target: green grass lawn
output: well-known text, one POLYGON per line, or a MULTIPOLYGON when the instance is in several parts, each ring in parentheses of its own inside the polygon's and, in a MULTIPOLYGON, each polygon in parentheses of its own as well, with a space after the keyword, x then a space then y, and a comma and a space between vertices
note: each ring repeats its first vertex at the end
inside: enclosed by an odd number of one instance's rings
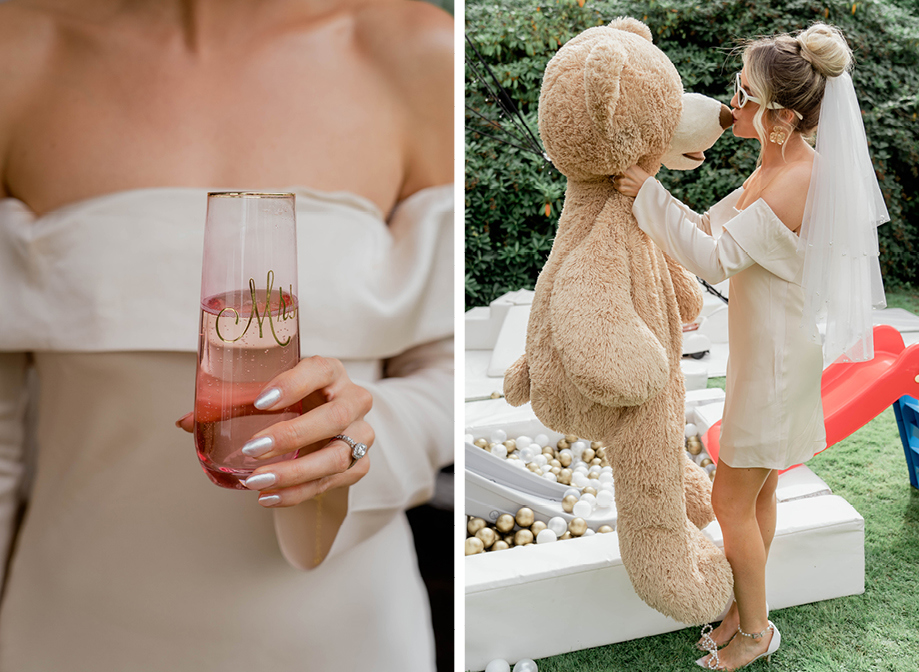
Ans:
MULTIPOLYGON (((919 668, 919 491, 910 487, 901 441, 892 409, 888 409, 850 437, 812 459, 807 465, 829 484, 834 493, 846 499, 865 519, 866 590, 864 594, 774 611, 770 616, 783 634, 782 646, 769 665, 763 659, 745 669, 775 672, 916 672, 919 668)), ((698 637, 698 627, 536 661, 541 672, 667 671, 700 669, 693 662, 700 655, 693 646, 698 637)), ((888 292, 888 307, 901 307, 919 315, 919 291, 888 292)), ((723 379, 712 379, 710 386, 723 387, 723 379)))

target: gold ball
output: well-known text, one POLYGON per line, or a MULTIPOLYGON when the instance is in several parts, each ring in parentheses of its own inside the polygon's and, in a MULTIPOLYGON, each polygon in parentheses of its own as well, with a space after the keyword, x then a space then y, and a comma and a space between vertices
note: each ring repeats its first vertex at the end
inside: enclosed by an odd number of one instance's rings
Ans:
POLYGON ((572 534, 568 531, 566 531, 562 536, 558 537, 558 540, 565 540, 570 539, 572 538, 572 534))
POLYGON ((509 514, 502 514, 497 519, 495 525, 497 530, 502 534, 506 534, 512 531, 515 525, 514 517, 509 514))
POLYGON ((593 441, 590 445, 591 448, 596 451, 600 451, 598 450, 606 445, 602 441, 598 441, 593 441))
POLYGON ((570 485, 573 473, 571 469, 564 468, 566 469, 561 469, 557 477, 557 481, 565 485, 570 485))
POLYGON ((474 445, 481 448, 486 448, 489 444, 489 442, 484 438, 479 438, 474 441, 474 445))
POLYGON ((584 462, 588 463, 595 458, 596 454, 595 450, 591 448, 588 448, 583 451, 581 458, 584 462))
POLYGON ((530 530, 535 538, 542 530, 547 529, 547 524, 542 521, 536 521, 530 526, 530 530))
POLYGON ((613 532, 613 528, 611 526, 607 525, 601 525, 597 530, 598 533, 609 533, 613 532))
POLYGON ((575 495, 566 495, 562 501, 562 507, 565 512, 570 513, 573 511, 573 506, 577 503, 578 499, 575 495))
POLYGON ((598 491, 594 488, 590 486, 586 486, 582 491, 583 494, 591 494, 596 497, 598 491))
POLYGON ((527 469, 535 473, 540 471, 540 469, 539 465, 534 462, 529 462, 531 463, 527 464, 527 469))
POLYGON ((557 446, 558 450, 562 450, 570 448, 570 444, 565 438, 561 439, 557 442, 557 446))
POLYGON ((512 460, 520 460, 520 456, 515 453, 516 454, 508 454, 507 458, 505 459, 512 460))
POLYGON ((595 457, 594 459, 590 461, 590 465, 593 466, 602 466, 602 459, 599 457, 595 457))
POLYGON ((702 444, 698 442, 687 442, 687 450, 690 454, 694 456, 699 455, 702 451, 702 444))
POLYGON ((558 458, 558 460, 562 467, 566 467, 566 468, 570 466, 572 461, 572 455, 565 453, 561 453, 558 458))
POLYGON ((497 536, 495 530, 489 527, 484 527, 477 532, 475 536, 483 542, 484 548, 489 548, 496 540, 497 536))
POLYGON ((706 457, 701 460, 699 464, 703 468, 711 464, 713 464, 713 462, 710 458, 706 457))
POLYGON ((494 551, 505 550, 509 548, 509 545, 503 540, 497 540, 492 546, 489 550, 494 551))
POLYGON ((554 459, 555 455, 555 451, 551 446, 547 446, 542 448, 542 455, 546 455, 549 460, 554 459))
POLYGON ((508 454, 516 449, 516 443, 515 439, 509 439, 504 442, 504 446, 507 448, 508 454))
POLYGON ((552 467, 556 467, 561 468, 562 466, 561 462, 557 459, 552 459, 547 463, 552 467))
POLYGON ((577 442, 578 438, 577 436, 572 434, 565 435, 564 439, 570 443, 572 443, 577 442))
POLYGON ((597 472, 592 472, 588 474, 588 479, 593 480, 599 480, 599 473, 597 472))
POLYGON ((577 517, 570 521, 568 527, 568 531, 574 536, 582 536, 587 529, 587 523, 583 518, 577 517))
POLYGON ((516 546, 520 546, 530 544, 534 542, 534 536, 532 532, 528 529, 522 529, 517 531, 514 538, 514 542, 516 546))
POLYGON ((484 545, 481 539, 474 537, 470 537, 465 540, 465 555, 467 556, 482 553, 484 550, 484 545))
POLYGON ((515 536, 512 532, 511 534, 506 535, 503 540, 510 546, 514 546, 515 544, 514 540, 515 536))
POLYGON ((716 471, 717 470, 712 470, 709 474, 709 476, 712 481, 715 479, 716 471))
POLYGON ((477 517, 473 517, 468 521, 467 526, 467 530, 470 536, 475 536, 478 531, 486 526, 487 524, 485 520, 481 518, 477 517))
POLYGON ((535 519, 534 512, 529 507, 523 507, 517 511, 515 518, 516 521, 519 526, 525 528, 531 526, 535 519))

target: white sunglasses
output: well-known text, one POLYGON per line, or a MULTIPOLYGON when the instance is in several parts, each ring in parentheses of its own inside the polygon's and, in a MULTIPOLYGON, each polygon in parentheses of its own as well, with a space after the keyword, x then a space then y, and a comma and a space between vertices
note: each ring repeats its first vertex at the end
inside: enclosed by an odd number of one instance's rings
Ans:
MULTIPOLYGON (((738 107, 743 108, 749 100, 762 106, 761 100, 748 92, 743 87, 741 79, 741 73, 737 72, 735 78, 734 92, 738 99, 738 107)), ((765 106, 769 109, 777 110, 786 108, 776 102, 772 102, 765 106)), ((803 116, 795 110, 791 110, 799 120, 803 120, 803 116)))

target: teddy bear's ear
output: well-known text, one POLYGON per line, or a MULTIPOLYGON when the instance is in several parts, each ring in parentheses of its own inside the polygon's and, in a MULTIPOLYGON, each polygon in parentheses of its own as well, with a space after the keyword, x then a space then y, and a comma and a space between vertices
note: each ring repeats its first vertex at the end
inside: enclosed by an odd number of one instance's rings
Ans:
POLYGON ((618 17, 609 24, 609 28, 617 29, 634 33, 646 39, 653 43, 652 34, 648 26, 644 23, 631 17, 618 17))
POLYGON ((627 58, 625 51, 616 43, 601 42, 594 47, 587 58, 584 69, 584 86, 588 113, 598 131, 609 139, 613 134, 612 123, 620 92, 620 75, 627 58))

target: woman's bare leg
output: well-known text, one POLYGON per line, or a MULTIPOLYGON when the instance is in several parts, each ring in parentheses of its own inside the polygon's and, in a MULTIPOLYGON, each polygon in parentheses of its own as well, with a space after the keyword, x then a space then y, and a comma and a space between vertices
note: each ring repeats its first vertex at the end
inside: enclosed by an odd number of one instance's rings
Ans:
MULTIPOLYGON (((775 484, 777 479, 773 470, 761 468, 734 468, 720 462, 713 488, 712 503, 724 537, 725 554, 733 570, 736 613, 739 627, 747 633, 759 633, 768 627, 765 592, 765 568, 767 553, 775 530, 775 484)), ((721 666, 731 669, 741 666, 766 649, 771 639, 771 633, 757 640, 746 637, 736 637, 718 654, 721 666)), ((724 621, 722 627, 730 627, 724 621)))

